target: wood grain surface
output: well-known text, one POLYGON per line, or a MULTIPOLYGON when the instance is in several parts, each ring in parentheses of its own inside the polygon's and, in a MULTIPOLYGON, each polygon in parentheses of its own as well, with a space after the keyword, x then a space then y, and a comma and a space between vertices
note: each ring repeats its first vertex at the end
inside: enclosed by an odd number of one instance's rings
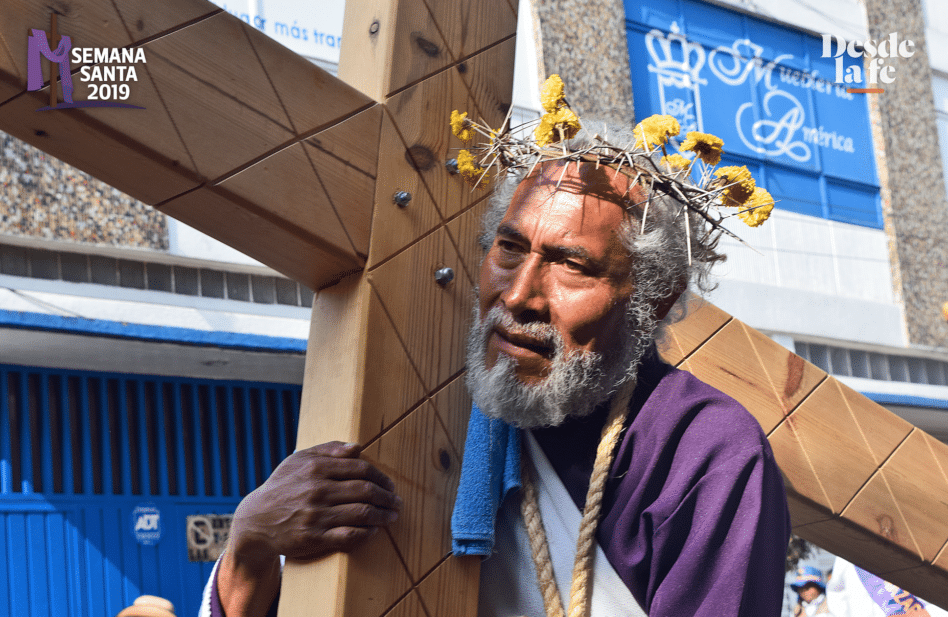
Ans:
POLYGON ((934 603, 948 607, 948 477, 948 447, 759 333, 707 303, 695 300, 689 316, 669 329, 659 346, 665 360, 684 368, 743 403, 760 422, 768 436, 784 478, 794 533, 934 603))
MULTIPOLYGON (((11 0, 0 5, 0 92, 0 129, 19 138, 233 246, 316 290, 366 265, 382 110, 364 115, 376 102, 206 0, 174 0, 170 2, 71 0, 55 3, 59 34, 71 36, 75 47, 130 47, 143 49, 146 61, 137 65, 138 81, 130 83, 132 95, 128 102, 146 109, 90 108, 36 112, 49 103, 49 89, 26 92, 26 35, 31 28, 47 30, 50 20, 48 3, 11 0), (321 150, 308 147, 318 142, 327 146, 321 150), (239 222, 245 233, 234 232, 239 222)), ((75 76, 77 102, 85 97, 85 88, 75 76)))
POLYGON ((470 404, 463 382, 465 340, 470 321, 479 253, 473 240, 488 195, 484 190, 474 191, 444 166, 462 144, 451 135, 447 121, 453 109, 483 112, 496 127, 503 119, 511 102, 515 17, 506 0, 478 0, 440 7, 435 15, 422 0, 399 0, 395 2, 347 2, 345 48, 339 73, 374 99, 383 110, 379 132, 374 204, 366 270, 320 292, 314 305, 313 335, 309 344, 298 448, 334 439, 364 443, 363 455, 392 477, 406 504, 397 523, 351 555, 331 557, 316 564, 286 564, 279 615, 426 616, 475 616, 480 558, 455 558, 450 555, 450 522, 470 404), (456 28, 462 10, 494 16, 498 21, 485 31, 456 28), (447 285, 436 282, 435 271, 449 267, 455 276, 447 285), (400 206, 392 200, 396 192, 410 193, 410 202, 400 206))

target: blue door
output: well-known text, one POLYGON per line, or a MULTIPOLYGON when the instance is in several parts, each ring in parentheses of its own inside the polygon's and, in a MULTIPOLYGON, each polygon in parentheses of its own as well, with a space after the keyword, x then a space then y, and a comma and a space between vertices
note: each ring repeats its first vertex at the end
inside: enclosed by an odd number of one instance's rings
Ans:
POLYGON ((67 616, 112 617, 141 594, 159 595, 173 601, 177 615, 195 615, 212 563, 189 561, 186 532, 187 515, 232 513, 240 499, 263 481, 294 446, 301 387, 291 385, 97 373, 0 365, 0 616, 60 617, 67 616))

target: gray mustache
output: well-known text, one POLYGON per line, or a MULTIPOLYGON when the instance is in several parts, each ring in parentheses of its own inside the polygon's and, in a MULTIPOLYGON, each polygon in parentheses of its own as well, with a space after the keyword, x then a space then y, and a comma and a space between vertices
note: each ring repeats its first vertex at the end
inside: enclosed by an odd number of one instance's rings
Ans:
POLYGON ((539 322, 530 322, 524 323, 518 322, 511 312, 504 305, 497 305, 492 307, 484 319, 485 327, 487 331, 499 326, 511 334, 530 337, 535 340, 538 344, 553 347, 557 352, 561 350, 563 343, 561 335, 555 327, 550 324, 539 322))

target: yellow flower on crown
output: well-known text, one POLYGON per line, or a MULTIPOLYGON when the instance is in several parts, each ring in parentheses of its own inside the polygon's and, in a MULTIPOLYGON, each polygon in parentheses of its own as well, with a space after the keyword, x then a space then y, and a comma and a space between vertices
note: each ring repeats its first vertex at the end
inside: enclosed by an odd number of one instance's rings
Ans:
POLYGON ((542 147, 550 144, 559 142, 563 139, 570 139, 576 135, 581 127, 578 116, 567 107, 562 107, 555 111, 544 114, 539 125, 535 129, 534 136, 538 146, 542 147))
POLYGON ((701 160, 705 163, 712 166, 716 165, 720 162, 723 145, 723 140, 713 135, 694 131, 688 133, 684 142, 680 145, 679 149, 683 151, 694 151, 701 160))
POLYGON ((486 186, 488 182, 484 168, 479 167, 476 163, 473 154, 464 148, 458 152, 457 160, 458 172, 473 186, 482 188, 486 186))
POLYGON ((469 121, 466 120, 467 116, 467 112, 461 113, 454 109, 451 114, 450 122, 453 134, 465 143, 469 142, 474 136, 474 129, 470 127, 469 121))
POLYGON ((736 207, 743 205, 752 195, 755 189, 755 182, 746 166, 729 166, 716 169, 714 175, 720 179, 721 185, 725 187, 721 194, 723 204, 727 206, 736 207))
POLYGON ((738 215, 749 227, 758 227, 769 218, 774 206, 774 199, 768 191, 756 186, 751 196, 743 205, 744 210, 740 211, 738 215))
POLYGON ((634 146, 637 150, 639 148, 649 150, 654 146, 661 146, 665 144, 670 137, 677 136, 680 132, 680 126, 678 122, 674 117, 667 115, 656 115, 647 118, 642 121, 635 127, 634 132, 636 140, 634 146))
POLYGON ((664 156, 660 159, 660 163, 668 166, 673 171, 688 169, 692 162, 691 160, 679 154, 673 154, 668 156, 664 156))
POLYGON ((558 74, 552 74, 544 83, 541 89, 541 104, 546 112, 555 112, 561 105, 565 103, 564 84, 562 80, 558 74))

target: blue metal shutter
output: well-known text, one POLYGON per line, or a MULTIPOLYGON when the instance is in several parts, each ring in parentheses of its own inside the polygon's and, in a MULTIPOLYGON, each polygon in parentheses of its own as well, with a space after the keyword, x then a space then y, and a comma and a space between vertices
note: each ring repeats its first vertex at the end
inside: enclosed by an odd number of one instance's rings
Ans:
POLYGON ((185 529, 187 514, 232 513, 241 497, 263 482, 294 446, 301 387, 290 385, 99 373, 0 365, 0 615, 42 617, 80 616, 103 617, 116 614, 141 594, 155 594, 173 601, 178 615, 196 615, 202 589, 213 564, 188 562, 185 529), (160 510, 161 538, 153 547, 138 543, 132 532, 132 510, 145 503, 160 510))

